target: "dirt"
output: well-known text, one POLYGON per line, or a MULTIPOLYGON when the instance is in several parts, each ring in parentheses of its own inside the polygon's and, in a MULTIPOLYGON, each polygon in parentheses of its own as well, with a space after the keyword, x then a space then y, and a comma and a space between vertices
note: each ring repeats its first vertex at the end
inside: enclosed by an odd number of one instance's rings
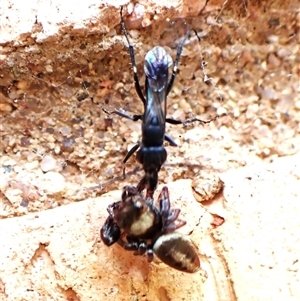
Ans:
POLYGON ((68 2, 52 3, 48 11, 40 8, 49 2, 40 1, 37 7, 23 6, 20 14, 12 14, 21 2, 5 8, 14 21, 2 40, 8 36, 12 39, 0 45, 0 138, 0 219, 0 300, 9 300, 111 300, 294 300, 299 299, 299 240, 295 231, 299 226, 299 189, 300 121, 299 74, 300 14, 298 1, 209 1, 207 7, 197 16, 204 1, 180 1, 175 8, 166 8, 171 1, 129 3, 123 10, 131 43, 134 47, 140 82, 144 84, 143 63, 145 55, 153 46, 162 45, 175 60, 177 48, 189 28, 194 28, 201 38, 200 43, 192 30, 184 44, 174 85, 167 99, 167 117, 183 120, 195 117, 202 120, 216 119, 207 124, 196 121, 186 125, 167 125, 167 133, 179 146, 173 147, 165 143, 169 157, 159 173, 159 185, 154 199, 165 184, 169 187, 172 208, 180 208, 180 218, 188 223, 178 231, 191 240, 199 252, 201 270, 193 274, 180 273, 156 259, 150 263, 142 256, 136 256, 117 245, 106 247, 100 239, 99 231, 107 217, 107 205, 120 198, 121 192, 115 190, 127 185, 137 185, 144 173, 133 155, 126 164, 126 179, 123 178, 123 159, 134 144, 141 139, 141 124, 115 115, 108 116, 103 110, 123 109, 127 114, 143 114, 143 106, 135 91, 128 45, 120 26, 118 0, 106 6, 69 6, 68 2), (80 17, 86 17, 87 23, 81 23, 80 17), (64 12, 68 13, 67 21, 62 18, 64 12), (180 10, 181 3, 187 4, 180 10))
MULTIPOLYGON (((145 27, 125 12, 126 24, 135 52, 141 86, 144 82, 143 61, 146 52, 156 45, 164 46, 174 60, 177 48, 189 27, 195 28, 201 38, 200 43, 192 31, 184 45, 175 84, 167 99, 167 117, 183 120, 193 117, 205 120, 221 115, 216 120, 208 124, 194 122, 185 126, 167 126, 167 132, 179 146, 171 147, 166 143, 168 158, 159 175, 159 184, 167 183, 180 179, 210 178, 206 175, 215 174, 242 166, 263 162, 272 162, 275 158, 294 154, 300 151, 299 47, 300 35, 300 15, 297 1, 252 1, 248 3, 243 1, 237 6, 231 1, 225 1, 222 5, 211 2, 198 17, 165 21, 148 20, 152 25, 145 27)), ((136 185, 144 173, 133 155, 126 164, 127 178, 123 179, 123 160, 127 152, 141 137, 141 124, 115 115, 108 116, 103 110, 123 109, 127 114, 143 114, 142 104, 135 91, 128 47, 118 21, 114 20, 117 25, 111 28, 108 34, 76 34, 70 28, 70 35, 59 40, 47 40, 42 43, 31 45, 24 61, 22 46, 3 45, 2 51, 9 54, 2 63, 0 110, 1 156, 0 160, 1 196, 2 207, 0 213, 1 219, 45 210, 83 200, 129 184, 136 185)))

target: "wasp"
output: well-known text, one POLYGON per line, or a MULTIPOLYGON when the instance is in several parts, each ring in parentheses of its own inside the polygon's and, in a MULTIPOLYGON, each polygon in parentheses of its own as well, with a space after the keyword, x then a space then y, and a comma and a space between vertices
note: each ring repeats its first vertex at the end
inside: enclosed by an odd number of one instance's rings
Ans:
POLYGON ((142 139, 135 145, 131 148, 123 160, 124 165, 132 155, 136 152, 136 159, 143 167, 145 174, 137 186, 139 191, 146 189, 146 196, 152 198, 158 182, 158 173, 167 158, 167 152, 164 146, 164 141, 168 141, 171 146, 177 146, 170 136, 165 133, 166 123, 175 124, 185 124, 196 121, 203 123, 209 123, 220 117, 217 115, 211 120, 206 121, 195 118, 182 121, 166 117, 167 105, 167 97, 171 90, 176 77, 179 61, 184 44, 191 31, 188 31, 184 38, 177 48, 175 63, 163 47, 157 46, 148 51, 145 57, 144 70, 146 78, 143 92, 141 87, 139 81, 135 59, 134 48, 129 39, 122 12, 124 7, 121 7, 120 14, 122 30, 128 43, 130 57, 132 65, 135 88, 138 95, 144 106, 144 113, 131 116, 120 110, 115 110, 110 112, 102 108, 105 113, 109 114, 113 113, 126 118, 136 121, 141 120, 142 124, 141 128, 142 134, 142 139), (171 77, 169 74, 169 70, 173 63, 171 77))
POLYGON ((154 205, 153 199, 146 198, 140 193, 136 187, 130 186, 125 186, 122 193, 121 201, 113 203, 108 206, 108 211, 109 215, 100 231, 101 239, 105 245, 110 246, 116 242, 127 250, 134 251, 134 255, 147 255, 148 261, 152 262, 154 254, 164 263, 178 270, 190 273, 196 272, 200 267, 200 262, 197 251, 187 237, 182 234, 175 231, 185 225, 187 221, 179 220, 180 208, 171 208, 168 188, 164 186, 158 198, 159 207, 154 205))

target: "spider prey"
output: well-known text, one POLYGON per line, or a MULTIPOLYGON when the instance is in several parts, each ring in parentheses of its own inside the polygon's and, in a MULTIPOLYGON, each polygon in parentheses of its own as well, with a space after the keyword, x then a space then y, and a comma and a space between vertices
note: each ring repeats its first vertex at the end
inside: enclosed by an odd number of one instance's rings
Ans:
POLYGON ((175 231, 177 229, 185 225, 185 221, 178 219, 181 210, 177 208, 171 208, 170 203, 168 188, 164 186, 158 198, 159 208, 153 204, 153 199, 149 198, 144 198, 137 188, 130 186, 125 186, 123 190, 121 201, 113 203, 108 206, 108 210, 109 216, 101 229, 101 238, 105 245, 110 246, 116 242, 125 249, 133 251, 135 255, 142 255, 146 254, 149 262, 153 260, 153 253, 162 261, 168 265, 178 270, 191 273, 196 272, 200 267, 200 261, 196 250, 187 237, 175 231))

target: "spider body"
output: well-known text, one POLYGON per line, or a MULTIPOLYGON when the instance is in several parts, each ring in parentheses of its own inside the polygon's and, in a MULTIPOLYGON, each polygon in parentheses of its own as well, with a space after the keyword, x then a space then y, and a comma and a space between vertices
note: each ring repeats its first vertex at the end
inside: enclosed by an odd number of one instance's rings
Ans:
POLYGON ((200 266, 199 258, 194 247, 188 239, 183 235, 174 231, 186 224, 185 221, 178 219, 181 210, 177 208, 171 208, 169 194, 167 186, 163 188, 158 198, 159 207, 155 206, 152 198, 144 198, 137 188, 130 186, 125 186, 123 190, 121 201, 110 204, 107 208, 109 215, 100 232, 102 241, 108 246, 117 243, 127 250, 134 251, 134 255, 147 255, 149 262, 153 260, 153 254, 157 255, 159 259, 168 265, 178 270, 192 273, 198 270, 200 266))

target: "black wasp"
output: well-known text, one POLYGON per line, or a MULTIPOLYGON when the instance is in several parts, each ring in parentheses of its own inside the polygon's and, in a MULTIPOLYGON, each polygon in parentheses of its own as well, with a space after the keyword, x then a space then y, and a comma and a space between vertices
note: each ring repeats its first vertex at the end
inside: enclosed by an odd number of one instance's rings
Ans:
POLYGON ((178 270, 190 273, 196 272, 200 267, 200 262, 197 251, 187 237, 182 234, 174 231, 186 224, 186 222, 178 218, 181 210, 178 208, 171 208, 168 187, 163 187, 158 199, 159 208, 155 206, 153 199, 143 197, 136 187, 130 186, 125 186, 123 190, 121 201, 110 204, 107 208, 109 215, 100 231, 102 241, 105 245, 110 246, 117 242, 120 245, 127 250, 134 251, 134 255, 147 255, 149 262, 153 260, 153 253, 166 264, 178 270))
MULTIPOLYGON (((204 123, 209 123, 219 117, 217 114, 213 119, 206 121, 201 120, 197 118, 192 118, 184 121, 176 120, 166 117, 167 97, 173 85, 175 79, 179 61, 184 43, 190 32, 188 31, 183 40, 178 46, 176 58, 173 64, 173 60, 163 47, 157 46, 151 49, 145 56, 144 71, 146 76, 144 90, 143 94, 139 81, 135 59, 134 48, 129 39, 122 12, 124 7, 121 7, 120 13, 122 29, 128 43, 129 50, 133 71, 135 87, 137 94, 143 103, 144 107, 144 114, 130 116, 122 111, 116 110, 109 112, 103 108, 104 112, 108 114, 115 114, 135 121, 142 120, 142 140, 132 147, 123 160, 124 164, 137 151, 136 157, 139 163, 142 164, 145 174, 137 187, 139 191, 147 189, 146 196, 152 198, 158 182, 158 174, 167 157, 167 152, 163 144, 165 140, 172 146, 178 146, 165 132, 165 123, 176 124, 186 124, 190 122, 198 121, 204 123), (169 77, 169 68, 173 65, 171 77, 169 77)), ((196 31, 196 35, 200 41, 196 31)))

